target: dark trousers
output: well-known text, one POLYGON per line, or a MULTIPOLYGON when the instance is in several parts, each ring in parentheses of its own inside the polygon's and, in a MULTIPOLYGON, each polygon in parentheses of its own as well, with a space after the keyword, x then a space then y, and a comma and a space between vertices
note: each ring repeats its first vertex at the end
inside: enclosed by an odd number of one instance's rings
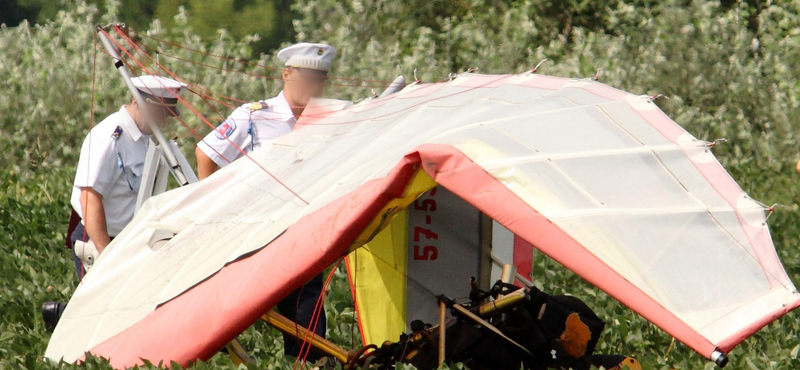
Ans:
MULTIPOLYGON (((323 282, 322 274, 320 274, 279 302, 277 306, 280 313, 289 319, 305 327, 324 338, 326 334, 326 320, 324 308, 320 307, 320 311, 317 318, 317 324, 315 328, 311 328, 311 322, 315 307, 322 292, 323 282)), ((284 333, 284 352, 286 356, 299 356, 303 338, 298 339, 284 333)), ((306 361, 315 362, 321 357, 310 351, 306 361)))
POLYGON ((79 282, 80 282, 85 274, 82 263, 81 259, 76 255, 74 246, 76 241, 84 241, 88 242, 89 240, 88 234, 85 233, 85 226, 80 222, 70 236, 71 246, 72 244, 71 252, 74 262, 75 269, 79 282))

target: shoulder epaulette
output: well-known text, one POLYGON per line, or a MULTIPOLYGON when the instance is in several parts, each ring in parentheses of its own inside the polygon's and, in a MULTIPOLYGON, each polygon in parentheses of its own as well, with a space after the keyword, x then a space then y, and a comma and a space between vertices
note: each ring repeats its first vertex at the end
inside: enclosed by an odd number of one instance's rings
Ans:
POLYGON ((253 112, 269 108, 269 105, 264 101, 263 100, 259 101, 250 103, 248 107, 251 112, 253 112))
POLYGON ((117 126, 111 136, 114 140, 118 140, 123 132, 123 129, 119 126, 117 126))

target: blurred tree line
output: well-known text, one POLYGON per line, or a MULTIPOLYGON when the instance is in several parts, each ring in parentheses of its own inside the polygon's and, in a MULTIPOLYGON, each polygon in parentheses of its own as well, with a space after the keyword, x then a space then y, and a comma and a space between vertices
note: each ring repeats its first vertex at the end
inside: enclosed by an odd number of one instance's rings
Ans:
MULTIPOLYGON (((249 35, 258 34, 261 39, 250 43, 254 55, 270 52, 285 42, 290 42, 293 38, 292 19, 296 16, 291 7, 293 1, 289 0, 120 0, 115 4, 119 9, 117 21, 122 22, 137 30, 147 30, 155 18, 159 20, 165 28, 173 28, 175 24, 174 17, 179 14, 179 8, 184 7, 190 20, 187 25, 192 32, 206 39, 218 37, 218 29, 226 29, 234 38, 241 39, 249 35)), ((25 20, 30 24, 46 23, 55 19, 59 11, 70 8, 71 0, 2 0, 0 4, 0 22, 13 27, 25 20)), ((88 4, 96 5, 100 9, 106 8, 108 0, 87 0, 88 4)))
MULTIPOLYGON (((294 38, 293 20, 300 15, 292 9, 293 0, 119 0, 119 20, 138 30, 148 29, 154 19, 159 19, 166 28, 172 28, 180 8, 185 7, 190 20, 188 24, 192 32, 206 39, 215 38, 219 29, 225 29, 234 37, 240 39, 248 35, 259 34, 260 40, 251 43, 254 56, 272 51, 284 42, 291 42, 294 38)), ((620 4, 632 4, 643 9, 658 8, 661 1, 651 0, 634 0, 622 2, 613 0, 534 1, 529 15, 540 19, 542 26, 549 30, 544 36, 553 38, 561 35, 570 38, 573 28, 578 28, 618 35, 620 31, 609 24, 609 10, 618 8, 620 4)), ((398 1, 397 3, 382 1, 375 3, 376 9, 397 8, 398 12, 376 14, 382 30, 390 30, 393 22, 412 23, 418 26, 427 27, 437 33, 445 30, 447 23, 441 20, 463 19, 469 14, 476 22, 474 11, 489 8, 494 10, 490 14, 501 13, 520 5, 520 1, 422 0, 398 1), (386 18, 395 17, 394 22, 386 18)), ((0 22, 13 27, 25 20, 32 24, 52 21, 60 10, 64 9, 69 0, 5 0, 0 3, 0 22)), ((747 10, 748 28, 757 33, 760 24, 758 18, 767 0, 721 0, 722 9, 737 7, 747 10)), ((106 4, 106 0, 86 0, 102 9, 106 4)), ((454 66, 461 67, 464 62, 454 55, 452 62, 454 66)), ((360 1, 350 1, 351 8, 359 8, 360 1)), ((683 0, 684 5, 689 4, 691 0, 683 0)), ((442 44, 448 40, 439 40, 442 44)), ((492 27, 490 22, 486 27, 492 27)))

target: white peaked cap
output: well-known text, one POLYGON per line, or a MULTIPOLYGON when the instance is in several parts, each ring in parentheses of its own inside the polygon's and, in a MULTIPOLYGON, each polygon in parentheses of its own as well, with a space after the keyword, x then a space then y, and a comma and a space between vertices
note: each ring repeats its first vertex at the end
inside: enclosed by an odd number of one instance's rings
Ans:
POLYGON ((336 56, 337 50, 333 47, 329 45, 316 43, 299 43, 290 46, 279 51, 277 55, 278 59, 283 62, 289 67, 313 69, 326 72, 329 71, 333 60, 336 56))
POLYGON ((146 75, 130 78, 134 86, 143 93, 151 95, 155 97, 169 99, 175 99, 180 96, 187 85, 169 78, 158 76, 146 75))

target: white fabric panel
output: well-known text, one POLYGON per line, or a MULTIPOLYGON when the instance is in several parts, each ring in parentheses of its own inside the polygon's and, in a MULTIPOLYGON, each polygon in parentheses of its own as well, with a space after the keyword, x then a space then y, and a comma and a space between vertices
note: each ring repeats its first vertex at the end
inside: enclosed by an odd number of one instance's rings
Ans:
POLYGON ((569 178, 579 185, 605 208, 637 208, 648 209, 671 208, 689 208, 700 206, 671 175, 664 167, 656 156, 651 153, 633 153, 629 154, 599 155, 590 158, 574 158, 557 160, 553 161, 569 178))
POLYGON ((410 323, 414 320, 421 320, 425 323, 436 323, 439 319, 439 306, 436 295, 443 294, 452 299, 463 302, 470 288, 470 277, 480 278, 481 243, 480 226, 480 212, 475 208, 444 188, 438 186, 434 191, 425 192, 408 210, 408 238, 406 331, 410 331, 410 323))
POLYGON ((675 145, 643 119, 640 111, 658 109, 645 97, 626 95, 614 101, 586 90, 603 85, 587 80, 568 81, 562 89, 526 87, 544 77, 526 74, 507 77, 464 75, 447 84, 412 85, 389 97, 367 101, 295 129, 287 135, 224 168, 206 180, 149 199, 130 224, 106 250, 78 288, 50 342, 46 356, 74 361, 86 351, 139 321, 157 307, 217 272, 226 264, 263 247, 300 218, 349 193, 365 182, 385 176, 403 157, 424 143, 453 145, 620 274, 712 342, 721 341, 797 297, 794 287, 773 284, 788 279, 779 266, 766 270, 753 258, 755 250, 742 230, 741 221, 768 233, 763 225, 764 211, 743 195, 735 210, 698 170, 696 164, 716 160, 688 133, 675 145), (154 252, 147 243, 155 231, 176 233, 174 238, 154 252), (272 174, 298 194, 302 200, 276 182, 272 174))
POLYGON ((633 137, 644 146, 653 147, 657 147, 671 144, 667 139, 651 126, 626 102, 622 101, 616 101, 597 107, 601 110, 623 130, 633 137))

